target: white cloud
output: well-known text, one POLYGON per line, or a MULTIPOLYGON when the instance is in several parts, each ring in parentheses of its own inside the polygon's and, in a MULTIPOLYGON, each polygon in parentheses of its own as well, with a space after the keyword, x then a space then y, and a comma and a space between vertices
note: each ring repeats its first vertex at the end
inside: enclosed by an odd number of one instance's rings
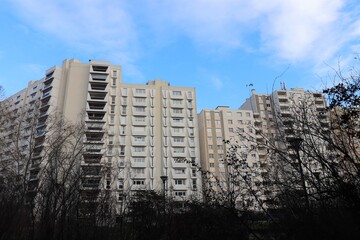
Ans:
POLYGON ((137 32, 130 14, 126 10, 126 5, 122 2, 109 0, 105 1, 99 0, 36 0, 12 0, 8 2, 13 5, 15 10, 19 16, 25 20, 28 25, 35 29, 42 31, 55 37, 80 50, 87 51, 89 55, 99 55, 104 57, 108 60, 119 60, 112 58, 122 56, 122 64, 135 67, 133 64, 137 57, 138 52, 137 43, 137 32))
MULTIPOLYGON (((140 5, 139 1, 93 0, 13 0, 9 1, 28 23, 36 28, 51 34, 73 45, 92 52, 106 52, 108 56, 120 56, 126 61, 121 63, 132 67, 135 74, 140 74, 133 64, 142 52, 143 42, 150 38, 167 39, 175 39, 185 36, 208 51, 216 52, 223 49, 245 49, 251 51, 260 51, 271 54, 275 59, 287 62, 309 62, 317 64, 335 57, 345 48, 349 49, 355 40, 360 37, 360 20, 358 20, 358 7, 348 7, 352 0, 279 0, 265 1, 229 0, 143 0, 140 5)), ((155 44, 156 40, 150 39, 151 43, 155 44)))
POLYGON ((180 1, 158 0, 148 0, 149 16, 147 20, 152 28, 165 34, 185 35, 200 45, 210 45, 217 48, 242 48, 255 50, 256 46, 255 42, 260 42, 259 50, 270 53, 278 59, 290 62, 305 61, 322 62, 336 55, 344 46, 360 36, 360 22, 357 18, 355 8, 345 9, 350 0, 283 0, 261 1, 235 0, 184 0, 180 1), (253 38, 259 35, 261 39, 253 38))

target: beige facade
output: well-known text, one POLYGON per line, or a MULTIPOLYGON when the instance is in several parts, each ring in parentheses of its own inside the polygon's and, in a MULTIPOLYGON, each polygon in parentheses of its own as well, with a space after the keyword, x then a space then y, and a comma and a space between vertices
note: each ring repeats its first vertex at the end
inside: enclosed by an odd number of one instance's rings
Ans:
MULTIPOLYGON (((85 175, 83 181, 83 188, 89 190, 101 188, 114 190, 119 201, 133 191, 145 189, 152 190, 162 190, 164 186, 160 176, 167 176, 166 189, 168 194, 180 199, 188 198, 193 195, 201 196, 201 183, 200 174, 196 172, 194 167, 185 160, 191 160, 199 164, 200 159, 199 154, 196 106, 196 94, 194 88, 172 87, 169 83, 159 80, 150 81, 146 84, 123 84, 121 77, 121 67, 112 65, 108 62, 91 60, 87 63, 82 63, 77 60, 64 60, 62 67, 54 67, 47 70, 44 78, 38 81, 30 82, 28 87, 4 101, 17 120, 23 112, 38 112, 34 115, 27 115, 35 124, 36 131, 33 135, 25 133, 26 125, 21 133, 22 138, 28 137, 24 143, 34 140, 34 153, 30 154, 31 162, 30 178, 37 179, 40 167, 37 163, 41 157, 42 148, 46 143, 46 135, 51 130, 48 126, 49 118, 55 114, 73 123, 85 123, 84 144, 85 151, 80 165, 85 175)), ((5 139, 12 131, 8 130, 1 139, 5 139)), ((4 151, 2 156, 9 156, 9 152, 4 151)), ((11 140, 5 144, 12 145, 11 140)))
MULTIPOLYGON (((288 90, 284 89, 280 90, 276 90, 271 94, 257 94, 255 90, 252 91, 252 95, 241 105, 240 109, 252 110, 254 114, 256 132, 264 138, 257 138, 258 144, 260 165, 262 169, 262 177, 268 184, 275 176, 282 179, 281 172, 298 174, 298 169, 293 170, 293 165, 290 166, 282 163, 289 161, 294 162, 302 161, 301 175, 303 184, 309 193, 311 190, 308 183, 304 180, 304 176, 313 174, 318 176, 322 174, 318 165, 310 158, 305 159, 301 154, 295 151, 299 151, 299 145, 305 136, 301 132, 301 122, 305 120, 316 123, 316 126, 321 126, 326 128, 329 117, 325 114, 326 102, 323 94, 315 92, 310 92, 300 88, 293 88, 288 90), (272 168, 280 165, 281 171, 272 168), (282 152, 285 154, 278 154, 282 152)), ((271 185, 264 186, 266 196, 273 196, 277 190, 271 185)), ((313 136, 312 141, 318 142, 319 147, 323 145, 323 141, 313 136)))
POLYGON ((256 135, 253 112, 249 110, 234 110, 224 106, 220 106, 213 110, 202 110, 199 115, 200 154, 203 168, 210 173, 210 184, 216 191, 220 188, 225 192, 230 192, 234 191, 234 200, 238 206, 245 204, 249 207, 255 207, 259 206, 248 191, 260 192, 261 179, 260 172, 259 152, 257 148, 256 135), (249 182, 250 186, 246 186, 249 182))

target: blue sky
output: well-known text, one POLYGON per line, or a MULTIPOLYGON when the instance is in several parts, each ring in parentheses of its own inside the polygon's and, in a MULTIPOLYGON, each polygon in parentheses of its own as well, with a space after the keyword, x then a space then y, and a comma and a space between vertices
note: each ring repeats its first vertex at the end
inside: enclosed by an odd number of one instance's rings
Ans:
POLYGON ((337 68, 339 63, 345 70, 353 64, 354 56, 360 52, 360 5, 358 1, 350 0, 282 0, 260 1, 238 0, 133 0, 126 1, 111 0, 1 0, 0 4, 0 62, 1 68, 0 83, 5 89, 7 97, 27 86, 28 81, 42 78, 45 70, 55 65, 61 65, 63 59, 75 58, 85 62, 89 59, 106 60, 123 67, 123 83, 145 83, 150 79, 160 78, 175 86, 184 86, 195 87, 197 91, 197 105, 198 111, 204 108, 214 108, 219 105, 226 105, 237 109, 249 95, 249 88, 245 86, 252 83, 258 93, 268 93, 280 87, 280 81, 286 82, 286 87, 301 87, 311 90, 317 90, 330 83, 333 73, 330 67, 337 68))

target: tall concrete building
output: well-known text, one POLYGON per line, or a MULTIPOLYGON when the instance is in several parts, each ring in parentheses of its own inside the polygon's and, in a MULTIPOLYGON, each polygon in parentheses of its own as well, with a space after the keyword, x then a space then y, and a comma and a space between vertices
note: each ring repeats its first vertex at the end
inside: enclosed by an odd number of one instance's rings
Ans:
MULTIPOLYGON (((325 129, 328 125, 329 115, 325 114, 326 104, 326 100, 322 93, 306 91, 301 88, 293 88, 288 90, 284 88, 280 90, 276 90, 271 94, 257 94, 255 90, 252 91, 252 95, 241 105, 240 109, 253 111, 256 131, 264 137, 258 138, 259 144, 259 152, 264 152, 264 154, 260 154, 260 166, 265 170, 262 170, 262 176, 266 183, 270 183, 274 178, 287 178, 281 174, 295 175, 300 173, 302 188, 309 192, 313 191, 312 190, 307 178, 314 177, 318 178, 322 173, 318 163, 309 157, 305 158, 301 156, 300 149, 307 152, 312 150, 306 150, 306 146, 300 146, 304 141, 317 142, 319 147, 324 152, 328 152, 322 140, 316 137, 316 133, 304 134, 311 129, 304 130, 301 123, 306 122, 311 125, 311 123, 325 129), (274 166, 280 167, 280 169, 273 169, 274 166), (295 166, 287 163, 295 163, 295 166)), ((270 196, 276 194, 276 189, 271 184, 263 187, 266 189, 265 195, 270 196)))
MULTIPOLYGON (((196 107, 196 93, 194 88, 178 87, 172 87, 169 83, 159 80, 150 81, 146 84, 126 84, 122 83, 120 66, 115 66, 108 62, 90 60, 86 64, 74 59, 63 61, 62 67, 54 67, 49 69, 41 80, 30 82, 28 87, 8 98, 2 103, 12 115, 13 119, 26 118, 36 129, 34 136, 27 132, 27 126, 23 125, 18 133, 22 141, 19 146, 24 148, 24 155, 28 154, 31 162, 28 172, 24 172, 24 167, 19 160, 15 168, 24 174, 29 174, 29 179, 39 180, 41 172, 41 160, 43 147, 47 144, 47 136, 50 131, 49 124, 51 116, 60 116, 73 123, 83 123, 85 127, 83 142, 84 151, 82 160, 78 163, 84 174, 82 182, 83 189, 90 191, 94 189, 104 189, 113 190, 119 201, 133 192, 139 190, 161 190, 166 189, 167 194, 171 195, 178 199, 188 198, 193 195, 201 196, 201 177, 192 164, 184 160, 191 160, 195 163, 200 164, 196 107), (34 142, 33 146, 25 145, 34 142)), ((1 151, 1 161, 10 163, 9 168, 14 169, 14 160, 10 153, 15 143, 9 140, 5 143, 8 148, 1 151)), ((14 134, 14 127, 17 121, 9 121, 7 127, 7 131, 2 133, 1 139, 6 140, 8 136, 14 134)))
POLYGON ((222 190, 225 194, 233 192, 233 200, 238 207, 244 206, 254 208, 258 207, 258 203, 254 200, 252 195, 249 190, 255 192, 259 192, 259 198, 261 194, 261 180, 260 171, 259 152, 257 148, 257 140, 258 136, 255 130, 253 111, 249 110, 235 110, 225 106, 219 106, 214 110, 203 109, 199 114, 200 154, 203 168, 210 173, 209 178, 211 187, 216 191, 222 190))

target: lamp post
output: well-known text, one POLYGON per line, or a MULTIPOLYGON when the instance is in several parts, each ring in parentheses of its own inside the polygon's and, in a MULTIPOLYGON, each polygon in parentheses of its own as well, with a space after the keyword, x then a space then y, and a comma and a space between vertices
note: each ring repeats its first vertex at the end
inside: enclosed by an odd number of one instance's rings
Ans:
POLYGON ((160 176, 161 179, 163 183, 163 195, 165 199, 166 193, 166 182, 168 178, 167 176, 160 176))
POLYGON ((300 154, 300 148, 303 141, 303 139, 299 137, 294 137, 296 138, 293 138, 288 141, 293 149, 295 150, 296 154, 296 158, 298 162, 299 172, 300 174, 302 187, 305 195, 305 200, 306 208, 309 210, 310 205, 307 191, 306 186, 305 178, 303 170, 302 165, 300 154))
POLYGON ((166 222, 166 182, 168 178, 168 177, 164 175, 159 177, 161 178, 161 179, 163 183, 163 207, 164 215, 163 214, 164 225, 166 222))

